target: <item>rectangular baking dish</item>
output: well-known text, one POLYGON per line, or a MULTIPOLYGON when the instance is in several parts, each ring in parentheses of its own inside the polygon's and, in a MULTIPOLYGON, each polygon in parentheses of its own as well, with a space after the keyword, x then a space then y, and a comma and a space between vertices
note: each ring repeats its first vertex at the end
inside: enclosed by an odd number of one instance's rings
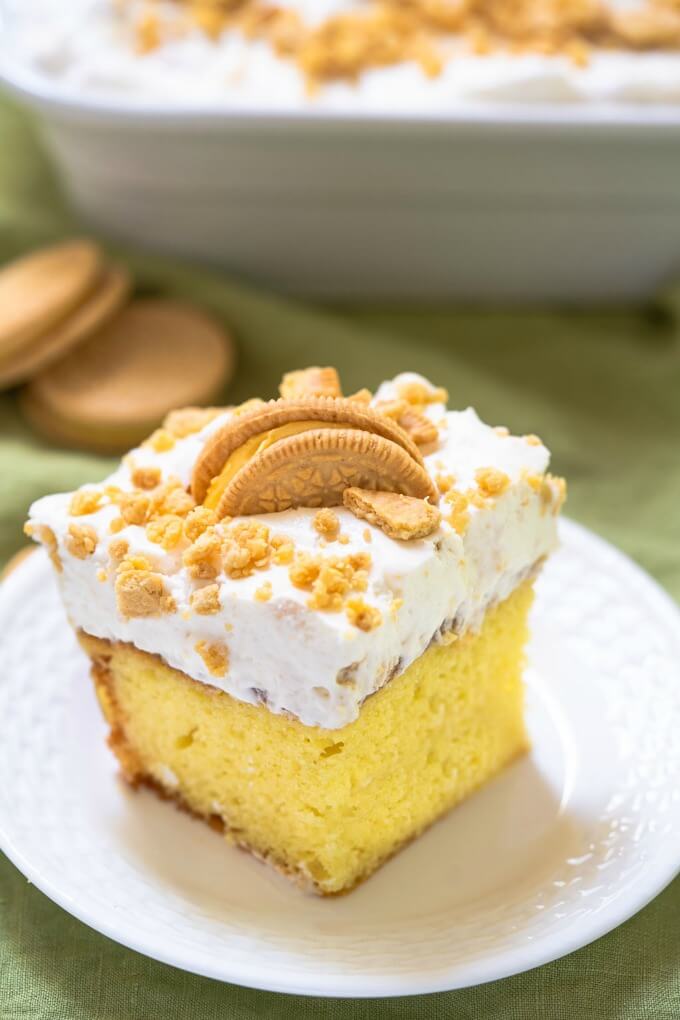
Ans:
POLYGON ((322 114, 310 109, 291 115, 117 103, 87 96, 62 95, 37 75, 4 70, 4 83, 34 112, 70 199, 85 221, 106 235, 150 249, 201 260, 281 291, 313 297, 567 302, 573 304, 644 299, 680 271, 680 109, 674 107, 463 105, 433 117, 322 114))

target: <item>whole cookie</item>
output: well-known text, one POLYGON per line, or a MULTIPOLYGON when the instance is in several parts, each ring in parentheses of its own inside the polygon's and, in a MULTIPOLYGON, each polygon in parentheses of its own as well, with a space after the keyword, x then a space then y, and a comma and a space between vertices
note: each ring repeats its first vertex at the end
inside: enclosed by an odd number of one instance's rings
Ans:
POLYGON ((88 448, 90 435, 97 439, 93 449, 102 449, 108 437, 111 450, 121 447, 123 435, 127 445, 139 441, 172 409, 179 406, 210 403, 231 376, 235 360, 234 343, 216 321, 191 305, 170 299, 152 298, 134 301, 92 337, 61 360, 36 376, 26 389, 22 403, 35 427, 57 441, 71 443, 88 448), (50 420, 55 426, 51 437, 48 430, 50 420))
POLYGON ((6 357, 43 334, 70 313, 83 299, 94 286, 101 269, 101 254, 97 246, 89 241, 77 240, 47 248, 23 257, 0 269, 0 366, 6 357))
POLYGON ((85 297, 84 301, 63 320, 50 328, 47 332, 0 361, 0 388, 12 386, 24 381, 57 360, 100 328, 119 310, 129 293, 131 281, 128 272, 121 267, 110 266, 103 270, 92 291, 85 297))

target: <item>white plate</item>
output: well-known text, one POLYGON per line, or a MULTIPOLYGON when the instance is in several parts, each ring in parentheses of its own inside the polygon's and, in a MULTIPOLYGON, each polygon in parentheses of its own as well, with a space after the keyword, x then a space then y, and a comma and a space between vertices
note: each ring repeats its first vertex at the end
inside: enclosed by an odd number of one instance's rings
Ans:
POLYGON ((562 549, 550 562, 539 584, 528 673, 528 719, 534 751, 455 811, 348 897, 323 901, 305 895, 248 856, 228 846, 210 830, 144 792, 134 795, 116 777, 116 765, 104 745, 105 730, 88 680, 87 664, 66 624, 45 557, 37 553, 12 573, 0 592, 0 632, 5 636, 0 684, 0 845, 23 873, 57 903, 95 929, 140 952, 191 972, 259 988, 316 995, 383 996, 451 989, 503 977, 559 957, 595 939, 626 919, 658 893, 680 868, 680 612, 653 582, 618 551, 578 526, 564 522, 562 549))

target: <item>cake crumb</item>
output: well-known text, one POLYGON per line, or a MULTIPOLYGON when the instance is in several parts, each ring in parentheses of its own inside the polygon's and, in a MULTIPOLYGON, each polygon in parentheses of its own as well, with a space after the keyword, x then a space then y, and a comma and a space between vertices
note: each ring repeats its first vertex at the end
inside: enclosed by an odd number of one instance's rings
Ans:
POLYGON ((149 490, 153 489, 160 484, 161 478, 161 470, 157 467, 145 466, 147 467, 137 466, 131 470, 131 481, 135 488, 149 490))
POLYGON ((488 496, 498 496, 510 486, 510 477, 504 472, 494 468, 488 467, 478 469, 475 474, 475 478, 482 494, 488 496))
POLYGON ((190 597, 190 604, 195 613, 202 615, 213 615, 219 613, 221 609, 220 594, 220 588, 218 584, 210 584, 193 592, 190 597))
POLYGON ((362 533, 364 541, 367 543, 372 543, 372 534, 370 528, 365 528, 362 533))
POLYGON ((337 541, 341 545, 348 545, 350 541, 349 535, 342 533, 338 537, 337 541))
POLYGON ((509 429, 505 426, 495 426, 494 429, 495 434, 501 438, 507 438, 510 434, 509 429))
POLYGON ((104 568, 98 568, 96 576, 98 581, 102 583, 106 582, 108 579, 108 571, 104 568))
POLYGON ((377 608, 369 605, 362 599, 348 599, 346 606, 346 615, 351 624, 364 631, 370 631, 378 627, 382 622, 382 614, 377 608))
POLYGON ((271 582, 267 581, 257 589, 254 594, 254 598, 258 601, 263 602, 269 601, 272 597, 272 586, 271 582))
POLYGON ((121 516, 112 519, 109 525, 109 529, 110 533, 114 534, 119 532, 124 529, 127 525, 127 523, 123 517, 121 516))
POLYGON ((332 510, 327 508, 323 508, 316 513, 313 519, 313 526, 315 530, 329 541, 333 541, 337 539, 340 527, 340 522, 336 513, 332 510))
POLYGON ((534 434, 528 434, 523 436, 524 441, 529 445, 535 446, 539 446, 543 445, 541 438, 534 434))
POLYGON ((86 525, 71 524, 68 530, 68 534, 65 544, 68 551, 75 557, 82 560, 87 558, 93 554, 96 548, 98 540, 98 536, 96 531, 93 527, 86 525))
POLYGON ((92 514, 100 509, 102 502, 102 494, 99 490, 82 490, 74 493, 69 504, 69 514, 72 516, 80 516, 92 514))
POLYGON ((225 676, 229 666, 229 653, 226 644, 219 642, 211 642, 204 640, 200 640, 195 646, 195 650, 203 660, 210 674, 217 677, 225 676))

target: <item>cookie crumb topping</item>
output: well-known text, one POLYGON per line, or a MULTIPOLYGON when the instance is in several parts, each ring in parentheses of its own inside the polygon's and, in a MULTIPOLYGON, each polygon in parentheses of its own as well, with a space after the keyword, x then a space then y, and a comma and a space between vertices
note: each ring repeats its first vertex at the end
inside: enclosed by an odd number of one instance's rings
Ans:
POLYGON ((68 529, 68 533, 65 544, 68 551, 74 556, 79 559, 85 559, 93 554, 96 548, 98 540, 98 536, 96 530, 92 527, 88 525, 71 524, 68 529))
POLYGON ((190 604, 194 612, 200 615, 211 615, 219 613, 221 608, 220 595, 220 589, 218 584, 211 584, 196 590, 190 595, 190 604))
POLYGON ((382 621, 382 615, 379 609, 368 604, 362 598, 352 598, 347 601, 345 611, 348 619, 352 625, 364 631, 371 631, 381 625, 382 621))
POLYGON ((69 504, 69 514, 72 516, 82 516, 92 514, 98 511, 102 504, 102 494, 99 490, 91 489, 81 490, 74 493, 69 504))
POLYGON ((202 640, 195 645, 195 650, 203 660, 210 674, 216 677, 222 677, 227 673, 229 665, 229 653, 227 645, 221 642, 213 642, 202 640))
POLYGON ((336 513, 330 509, 325 508, 318 511, 313 518, 313 526, 316 531, 328 541, 333 541, 338 537, 340 526, 340 522, 336 513))
POLYGON ((494 468, 488 467, 478 469, 475 474, 475 478, 482 494, 491 497, 499 495, 507 489, 510 485, 510 477, 504 472, 494 468))

